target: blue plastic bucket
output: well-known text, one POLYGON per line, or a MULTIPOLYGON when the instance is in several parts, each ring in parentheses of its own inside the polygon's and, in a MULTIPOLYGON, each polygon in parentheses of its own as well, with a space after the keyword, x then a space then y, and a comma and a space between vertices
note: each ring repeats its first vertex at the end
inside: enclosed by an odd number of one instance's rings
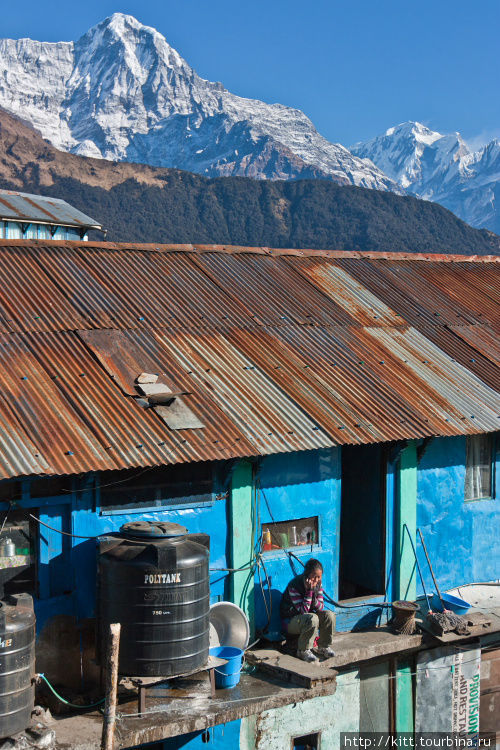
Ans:
POLYGON ((240 680, 244 650, 235 647, 221 646, 212 648, 209 651, 210 655, 219 658, 227 660, 227 663, 219 666, 215 668, 215 684, 217 688, 231 688, 238 684, 240 680))
MULTIPOLYGON (((466 614, 471 607, 471 604, 462 599, 449 594, 442 594, 442 599, 445 605, 445 607, 454 613, 460 615, 466 614)), ((442 609, 441 603, 438 596, 434 593, 433 596, 433 605, 437 610, 441 611, 442 609)))

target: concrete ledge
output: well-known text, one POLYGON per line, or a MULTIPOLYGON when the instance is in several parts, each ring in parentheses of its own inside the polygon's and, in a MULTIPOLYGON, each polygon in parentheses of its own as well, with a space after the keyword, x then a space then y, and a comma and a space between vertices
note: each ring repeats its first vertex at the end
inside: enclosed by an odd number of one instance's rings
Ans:
MULTIPOLYGON (((295 686, 266 677, 243 674, 239 685, 230 690, 217 690, 215 699, 210 698, 208 680, 190 680, 189 689, 173 689, 173 698, 160 698, 148 697, 147 713, 141 717, 137 716, 137 701, 121 703, 118 709, 119 717, 116 727, 116 750, 158 741, 171 737, 203 730, 215 725, 228 722, 294 703, 299 703, 312 698, 334 694, 337 682, 333 679, 309 689, 295 686)), ((54 725, 58 748, 77 750, 99 750, 101 737, 102 717, 94 713, 57 719, 54 725)))
POLYGON ((424 642, 423 634, 407 635, 396 635, 385 625, 372 630, 355 632, 336 633, 332 646, 336 653, 334 657, 322 663, 335 669, 385 656, 416 650, 420 648, 424 642))

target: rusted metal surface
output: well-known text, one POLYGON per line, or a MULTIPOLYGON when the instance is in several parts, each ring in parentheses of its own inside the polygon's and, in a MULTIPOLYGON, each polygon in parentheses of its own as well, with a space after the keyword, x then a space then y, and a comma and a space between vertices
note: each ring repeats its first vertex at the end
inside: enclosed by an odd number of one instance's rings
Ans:
POLYGON ((221 285, 227 293, 237 298, 241 306, 253 321, 266 325, 357 325, 356 318, 332 296, 324 293, 321 287, 315 287, 306 282, 285 263, 282 258, 271 258, 258 255, 226 255, 214 253, 194 256, 195 262, 216 284, 221 285))
POLYGON ((406 323, 399 314, 391 309, 385 302, 374 294, 364 285, 340 266, 327 259, 289 257, 287 261, 290 268, 300 272, 303 277, 322 290, 327 297, 332 298, 361 325, 377 325, 400 326, 406 323))
POLYGON ((500 725, 499 721, 500 713, 500 647, 487 651, 483 650, 481 654, 480 705, 479 717, 481 733, 490 733, 500 739, 500 725))
MULTIPOLYGON (((180 252, 190 252, 199 254, 212 253, 264 255, 272 257, 282 256, 319 257, 334 259, 351 258, 383 260, 403 260, 448 263, 500 263, 500 254, 482 255, 475 255, 397 252, 387 251, 356 251, 309 249, 287 249, 263 247, 250 247, 230 245, 172 244, 152 243, 132 243, 98 242, 92 241, 91 246, 109 250, 136 250, 171 253, 180 252)), ((24 246, 36 244, 37 240, 0 240, 0 244, 24 246)), ((51 245, 73 247, 78 246, 80 242, 58 240, 51 241, 51 245)))
POLYGON ((16 220, 56 225, 71 226, 88 229, 93 228, 100 229, 101 225, 93 219, 77 209, 73 207, 63 200, 39 195, 28 194, 15 191, 0 190, 0 220, 16 221, 16 220))
POLYGON ((200 246, 137 246, 96 243, 1 241, 0 252, 0 477, 33 474, 58 474, 226 458, 430 436, 469 434, 500 429, 499 264, 493 259, 410 258, 405 254, 336 253, 200 246), (180 392, 200 429, 170 429, 158 413, 138 402, 134 379, 143 371, 154 373, 172 392, 180 392))
POLYGON ((488 327, 482 326, 459 326, 451 329, 455 335, 461 338, 476 350, 482 354, 484 358, 500 367, 500 337, 492 330, 488 327))

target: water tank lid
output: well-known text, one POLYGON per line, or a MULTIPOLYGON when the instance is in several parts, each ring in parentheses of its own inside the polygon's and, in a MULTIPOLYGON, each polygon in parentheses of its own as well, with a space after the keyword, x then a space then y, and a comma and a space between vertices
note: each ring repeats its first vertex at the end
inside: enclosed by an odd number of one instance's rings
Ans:
POLYGON ((166 538, 182 536, 188 533, 187 528, 175 523, 158 521, 154 522, 146 521, 140 521, 136 522, 129 522, 121 526, 120 532, 128 536, 143 538, 166 538))

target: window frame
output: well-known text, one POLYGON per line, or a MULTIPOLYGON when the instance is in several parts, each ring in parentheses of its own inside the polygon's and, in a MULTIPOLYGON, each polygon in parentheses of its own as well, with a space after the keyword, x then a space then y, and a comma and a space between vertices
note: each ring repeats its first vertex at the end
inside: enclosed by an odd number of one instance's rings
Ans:
POLYGON ((496 494, 495 488, 496 480, 496 476, 495 472, 496 466, 496 435, 493 433, 477 433, 479 434, 466 435, 464 467, 465 467, 464 480, 464 486, 463 495, 465 503, 472 503, 496 499, 496 494), (490 490, 489 494, 476 497, 467 497, 467 474, 468 466, 467 462, 468 448, 469 441, 478 438, 487 438, 489 443, 489 474, 490 490))
POLYGON ((309 518, 313 518, 317 520, 317 541, 311 544, 294 545, 268 550, 261 549, 261 554, 267 559, 274 557, 278 557, 286 555, 287 551, 291 551, 295 554, 303 553, 309 555, 313 552, 321 551, 322 538, 321 515, 309 516, 297 518, 286 519, 282 521, 277 521, 261 522, 260 534, 262 539, 264 528, 278 524, 287 523, 291 524, 295 521, 307 520, 309 518))
MULTIPOLYGON (((183 501, 179 502, 179 496, 169 497, 168 486, 173 487, 177 484, 173 482, 162 484, 160 483, 147 483, 143 486, 151 489, 156 487, 156 497, 145 499, 141 505, 140 501, 127 507, 110 505, 102 501, 101 485, 102 474, 97 475, 95 491, 96 503, 96 512, 101 516, 110 516, 117 515, 126 516, 148 512, 164 512, 197 508, 213 507, 218 496, 215 490, 215 469, 211 462, 205 462, 210 465, 208 470, 209 476, 210 491, 202 493, 195 493, 183 496, 183 501), (194 498, 203 498, 198 500, 194 498)), ((131 480, 135 479, 131 475, 131 480)), ((126 488, 126 483, 122 484, 126 488)))

